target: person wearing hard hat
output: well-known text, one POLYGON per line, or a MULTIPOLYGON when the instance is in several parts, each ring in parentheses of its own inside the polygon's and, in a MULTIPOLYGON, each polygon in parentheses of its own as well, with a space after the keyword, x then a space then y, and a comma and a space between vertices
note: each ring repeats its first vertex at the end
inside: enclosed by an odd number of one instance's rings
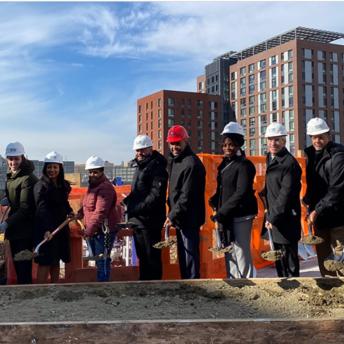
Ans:
POLYGON ((174 125, 168 131, 167 140, 170 150, 170 154, 168 160, 169 184, 168 193, 168 199, 169 211, 164 225, 176 227, 179 266, 182 279, 200 278, 199 234, 200 228, 204 223, 205 219, 205 203, 204 199, 205 185, 205 178, 206 172, 202 162, 192 150, 188 142, 189 135, 184 127, 180 125, 174 125))
POLYGON ((34 236, 35 246, 39 244, 45 237, 50 240, 41 247, 39 256, 34 259, 38 265, 37 276, 37 283, 48 283, 49 274, 51 283, 58 283, 60 272, 60 259, 65 263, 69 263, 71 259, 70 248, 70 236, 68 224, 50 239, 51 233, 69 216, 73 215, 73 211, 68 201, 68 198, 71 191, 70 183, 64 178, 63 159, 59 153, 52 151, 45 156, 41 179, 34 185, 34 195, 36 207, 35 220, 35 229, 34 236))
MULTIPOLYGON (((9 215, 6 221, 0 224, 0 232, 5 232, 5 239, 9 240, 12 258, 18 253, 25 250, 32 251, 33 245, 34 214, 35 210, 33 191, 34 186, 37 181, 37 177, 33 174, 34 166, 32 162, 25 158, 25 150, 23 145, 19 142, 14 142, 7 145, 5 153, 9 169, 7 174, 6 191, 6 195, 9 202, 10 210, 9 215)), ((14 261, 14 265, 18 284, 28 284, 32 283, 32 263, 30 259, 25 261, 14 261)))
POLYGON ((311 136, 312 145, 306 148, 305 152, 307 160, 306 172, 307 188, 303 201, 308 209, 308 221, 314 226, 316 235, 324 239, 324 242, 316 246, 319 268, 322 276, 329 275, 337 276, 335 271, 327 271, 324 266, 324 261, 332 252, 331 245, 336 246, 336 239, 344 244, 344 145, 333 142, 331 138, 330 128, 322 118, 314 117, 307 124, 307 135, 311 136))
POLYGON ((253 183, 256 172, 254 164, 245 157, 245 153, 241 148, 244 143, 244 131, 241 125, 235 122, 229 122, 224 128, 221 135, 223 135, 222 146, 224 157, 218 168, 217 183, 216 193, 210 198, 209 203, 212 208, 216 210, 216 215, 211 218, 217 222, 222 226, 225 235, 224 242, 225 246, 230 245, 233 241, 233 252, 229 253, 225 253, 225 261, 228 278, 250 278, 254 277, 254 268, 252 260, 250 247, 252 222, 258 211, 257 201, 253 187, 253 183))
POLYGON ((276 122, 272 122, 267 128, 265 135, 267 142, 268 152, 266 162, 266 167, 265 188, 260 194, 264 197, 267 209, 265 227, 271 230, 272 238, 275 248, 282 251, 282 256, 280 260, 277 260, 275 266, 279 277, 299 276, 298 243, 301 236, 301 206, 300 201, 301 179, 302 170, 298 162, 285 147, 287 132, 284 126, 276 122))
POLYGON ((110 254, 115 239, 115 235, 117 231, 117 224, 120 220, 116 208, 117 196, 114 188, 112 184, 107 178, 104 173, 104 160, 97 156, 92 155, 86 162, 85 167, 89 174, 89 185, 86 193, 83 199, 82 206, 78 213, 79 218, 84 218, 85 230, 84 235, 89 244, 92 251, 95 257, 102 257, 96 260, 97 274, 97 281, 101 282, 105 281, 109 281, 111 270, 111 261, 110 254))
POLYGON ((158 151, 154 150, 152 140, 146 135, 139 135, 134 139, 133 149, 136 153, 134 158, 131 163, 131 166, 136 168, 132 184, 131 193, 122 201, 127 207, 128 217, 129 221, 135 224, 134 233, 134 239, 136 251, 139 259, 139 280, 158 280, 162 278, 162 269, 161 250, 152 247, 161 240, 161 232, 166 216, 166 195, 168 175, 166 170, 167 162, 165 158, 158 151))

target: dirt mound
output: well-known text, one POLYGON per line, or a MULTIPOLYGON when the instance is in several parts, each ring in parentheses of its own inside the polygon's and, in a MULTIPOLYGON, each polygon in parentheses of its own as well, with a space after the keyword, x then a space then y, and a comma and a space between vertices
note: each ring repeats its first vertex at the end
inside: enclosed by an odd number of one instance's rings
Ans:
POLYGON ((54 321, 127 320, 196 319, 245 319, 249 318, 262 319, 301 319, 328 317, 344 318, 344 283, 339 279, 319 279, 302 278, 289 280, 283 279, 221 280, 142 282, 61 285, 14 287, 0 287, 0 322, 54 321))

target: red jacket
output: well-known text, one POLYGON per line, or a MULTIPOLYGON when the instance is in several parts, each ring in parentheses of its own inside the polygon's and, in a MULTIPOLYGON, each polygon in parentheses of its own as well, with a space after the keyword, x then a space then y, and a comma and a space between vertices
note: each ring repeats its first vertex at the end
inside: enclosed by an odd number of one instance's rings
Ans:
POLYGON ((110 181, 104 176, 103 176, 97 185, 90 185, 84 197, 83 202, 82 210, 84 217, 84 222, 86 229, 85 236, 92 236, 96 233, 101 231, 105 219, 108 219, 108 224, 111 231, 116 231, 116 225, 120 219, 116 206, 117 198, 116 192, 110 181))

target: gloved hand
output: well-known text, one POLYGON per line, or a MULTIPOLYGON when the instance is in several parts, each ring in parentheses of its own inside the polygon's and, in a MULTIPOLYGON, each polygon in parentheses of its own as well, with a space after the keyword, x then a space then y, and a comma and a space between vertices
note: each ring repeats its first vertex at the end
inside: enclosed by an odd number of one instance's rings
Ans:
POLYGON ((7 222, 4 222, 0 224, 0 233, 5 233, 8 227, 8 226, 7 222))

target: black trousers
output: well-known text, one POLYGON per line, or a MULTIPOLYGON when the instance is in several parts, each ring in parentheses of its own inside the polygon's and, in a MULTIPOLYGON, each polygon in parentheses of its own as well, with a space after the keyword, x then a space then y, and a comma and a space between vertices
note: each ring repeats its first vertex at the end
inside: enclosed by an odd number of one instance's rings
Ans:
POLYGON ((176 231, 177 235, 178 257, 179 264, 181 277, 183 279, 196 279, 200 278, 200 262, 199 241, 200 243, 199 234, 199 228, 179 229, 179 227, 176 231))
MULTIPOLYGON (((24 261, 14 261, 14 265, 17 277, 17 284, 31 284, 32 282, 32 261, 30 260, 26 260, 24 261)), ((12 258, 19 252, 24 250, 28 250, 32 251, 33 247, 33 244, 30 239, 20 239, 16 240, 10 240, 10 246, 11 250, 12 258)))
POLYGON ((300 268, 298 254, 298 243, 285 244, 274 243, 275 250, 282 250, 282 259, 275 261, 275 265, 278 277, 300 277, 300 268))
POLYGON ((162 277, 162 267, 161 250, 153 248, 153 245, 160 241, 161 241, 161 229, 136 228, 134 231, 134 239, 136 251, 139 259, 139 280, 160 280, 162 277))

